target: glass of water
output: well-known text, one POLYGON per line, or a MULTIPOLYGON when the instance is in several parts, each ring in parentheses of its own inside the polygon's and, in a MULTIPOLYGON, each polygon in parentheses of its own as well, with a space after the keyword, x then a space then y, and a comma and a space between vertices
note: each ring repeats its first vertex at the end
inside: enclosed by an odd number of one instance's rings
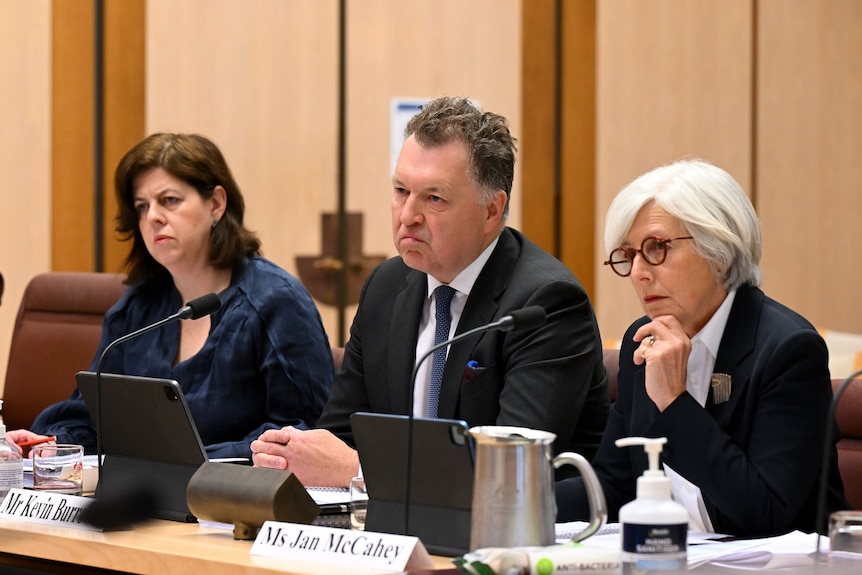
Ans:
POLYGON ((35 490, 48 491, 61 494, 82 495, 83 475, 83 463, 84 451, 82 445, 64 444, 44 444, 33 447, 33 486, 35 490))
POLYGON ((350 519, 351 529, 360 530, 364 530, 365 526, 368 502, 368 495, 364 478, 362 476, 352 477, 350 484, 350 519))
POLYGON ((850 511, 849 510, 835 512, 830 515, 829 520, 830 553, 835 554, 854 554, 857 558, 862 557, 862 511, 850 511))

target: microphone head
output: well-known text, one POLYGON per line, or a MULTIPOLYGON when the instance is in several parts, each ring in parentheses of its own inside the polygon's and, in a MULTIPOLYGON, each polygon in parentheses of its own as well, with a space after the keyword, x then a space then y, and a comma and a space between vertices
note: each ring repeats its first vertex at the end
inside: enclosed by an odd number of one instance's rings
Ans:
POLYGON ((198 319, 211 314, 220 309, 221 305, 221 301, 217 294, 213 293, 209 293, 188 302, 178 313, 180 319, 198 319))
POLYGON ((535 329, 545 324, 546 318, 546 311, 540 306, 531 306, 513 311, 508 315, 511 317, 511 327, 505 331, 515 331, 535 329))

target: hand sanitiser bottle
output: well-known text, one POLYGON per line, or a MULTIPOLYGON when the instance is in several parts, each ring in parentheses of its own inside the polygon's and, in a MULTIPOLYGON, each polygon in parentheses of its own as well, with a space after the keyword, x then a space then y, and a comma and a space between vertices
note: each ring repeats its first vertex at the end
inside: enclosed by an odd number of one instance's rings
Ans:
POLYGON ((23 461, 22 456, 18 449, 6 440, 6 428, 2 418, 2 400, 0 400, 0 502, 4 499, 8 493, 12 488, 23 488, 23 461))
POLYGON ((672 500, 670 482, 659 466, 659 457, 667 438, 630 437, 617 440, 615 445, 622 447, 643 445, 649 459, 649 468, 637 481, 637 498, 620 508, 619 517, 622 540, 622 550, 621 557, 624 573, 648 570, 682 569, 686 568, 686 541, 688 526, 688 512, 682 505, 672 500))

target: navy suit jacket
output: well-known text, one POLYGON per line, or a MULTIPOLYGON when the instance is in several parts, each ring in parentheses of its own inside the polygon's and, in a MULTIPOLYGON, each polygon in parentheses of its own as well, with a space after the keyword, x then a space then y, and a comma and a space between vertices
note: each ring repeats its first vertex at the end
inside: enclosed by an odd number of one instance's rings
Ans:
MULTIPOLYGON (((611 522, 617 520, 620 507, 636 496, 636 480, 648 466, 643 448, 616 448, 614 440, 628 436, 667 437, 661 460, 699 488, 716 532, 744 536, 776 535, 796 529, 809 532, 814 531, 826 417, 833 398, 825 342, 806 319, 764 295, 759 288, 747 286, 737 292, 718 352, 713 372, 730 374, 733 387, 728 401, 715 405, 710 394, 705 409, 686 391, 661 413, 645 392, 644 365, 636 366, 631 359, 638 346, 632 339, 635 330, 650 320, 644 316, 628 329, 621 346, 617 397, 593 465, 605 493, 611 522)), ((578 477, 557 483, 558 521, 587 518, 589 514, 582 483, 578 477)), ((833 444, 829 474, 828 511, 847 508, 837 464, 837 452, 833 444)))
MULTIPOLYGON (((457 334, 494 321, 524 306, 539 305, 552 315, 539 329, 508 332, 492 331, 474 335, 450 347, 441 387, 438 417, 464 419, 470 425, 511 425, 546 430, 556 434, 555 450, 575 450, 589 458, 595 451, 606 422, 609 403, 601 341, 593 309, 582 286, 566 267, 516 231, 506 228, 474 285, 456 329, 457 334), (475 360, 482 370, 468 369, 467 363, 475 360)), ((318 424, 353 445, 349 416, 357 411, 408 415, 420 319, 427 292, 427 274, 408 268, 399 256, 383 263, 372 272, 363 287, 341 367, 335 377, 331 393, 318 424)))

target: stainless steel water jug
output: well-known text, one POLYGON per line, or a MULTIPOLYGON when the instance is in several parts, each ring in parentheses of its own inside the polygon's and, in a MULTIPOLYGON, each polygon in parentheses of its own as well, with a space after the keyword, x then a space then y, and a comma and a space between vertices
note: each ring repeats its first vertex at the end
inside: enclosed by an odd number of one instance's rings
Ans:
POLYGON ((591 519, 588 527, 574 536, 572 540, 579 541, 596 532, 606 521, 605 499, 598 480, 590 464, 579 454, 568 452, 552 457, 552 444, 556 436, 551 433, 527 428, 504 426, 478 426, 468 430, 475 441, 475 474, 473 495, 470 546, 472 550, 489 547, 545 546, 555 543, 556 502, 554 492, 554 469, 567 464, 574 465, 584 479, 590 501, 591 519))

